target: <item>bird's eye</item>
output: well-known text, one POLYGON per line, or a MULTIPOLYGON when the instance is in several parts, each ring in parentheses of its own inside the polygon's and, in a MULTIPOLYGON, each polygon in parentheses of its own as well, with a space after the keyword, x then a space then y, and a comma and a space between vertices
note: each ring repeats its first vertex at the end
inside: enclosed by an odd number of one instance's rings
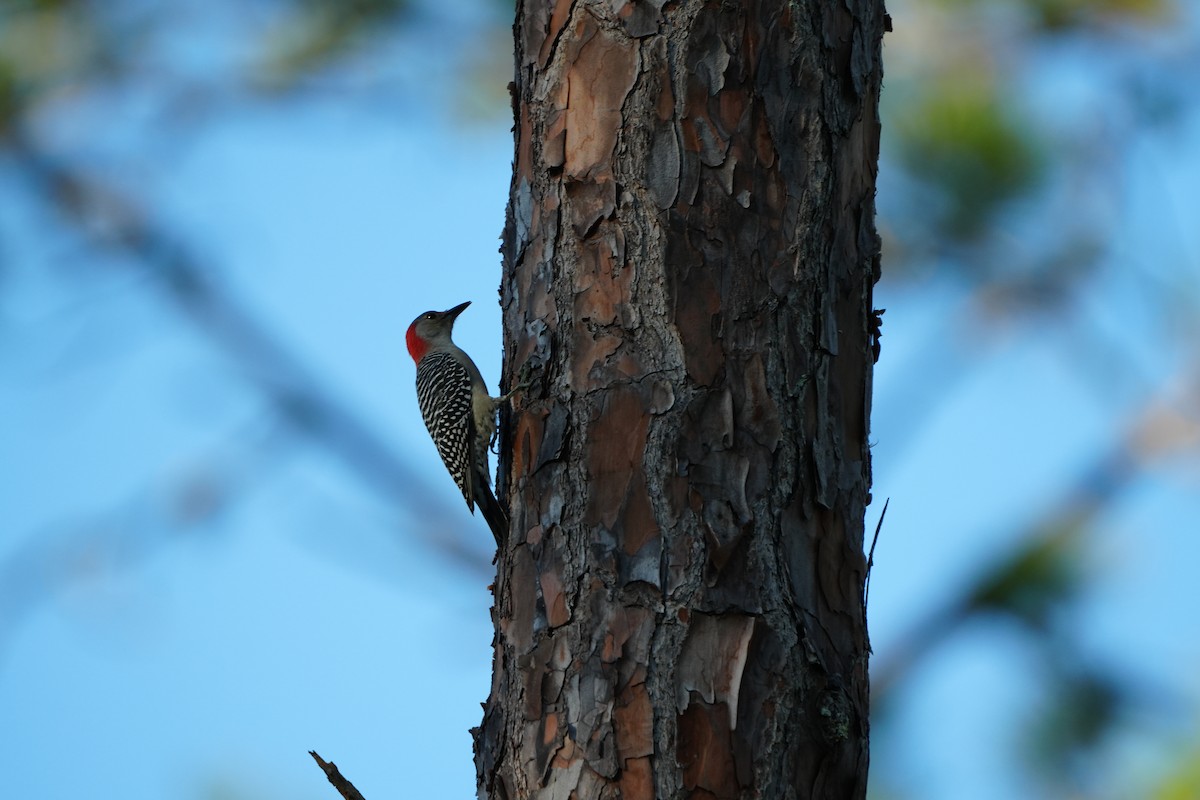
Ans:
POLYGON ((425 319, 430 320, 436 319, 435 318, 435 314, 431 312, 429 312, 425 314, 425 319))

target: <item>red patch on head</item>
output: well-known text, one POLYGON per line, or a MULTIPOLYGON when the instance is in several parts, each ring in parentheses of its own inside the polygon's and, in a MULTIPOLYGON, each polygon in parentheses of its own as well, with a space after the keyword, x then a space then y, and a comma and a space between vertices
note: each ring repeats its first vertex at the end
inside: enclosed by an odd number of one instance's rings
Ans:
POLYGON ((421 359, 428 350, 428 343, 418 335, 415 329, 417 322, 416 319, 409 327, 406 334, 406 341, 408 350, 415 363, 419 363, 421 359))

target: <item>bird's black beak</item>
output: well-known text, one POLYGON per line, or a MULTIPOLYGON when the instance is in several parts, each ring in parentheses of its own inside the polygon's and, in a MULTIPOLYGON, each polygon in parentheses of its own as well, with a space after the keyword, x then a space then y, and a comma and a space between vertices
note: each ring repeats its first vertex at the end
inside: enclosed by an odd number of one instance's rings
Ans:
POLYGON ((453 321, 470 305, 470 301, 466 301, 442 313, 450 320, 453 321))

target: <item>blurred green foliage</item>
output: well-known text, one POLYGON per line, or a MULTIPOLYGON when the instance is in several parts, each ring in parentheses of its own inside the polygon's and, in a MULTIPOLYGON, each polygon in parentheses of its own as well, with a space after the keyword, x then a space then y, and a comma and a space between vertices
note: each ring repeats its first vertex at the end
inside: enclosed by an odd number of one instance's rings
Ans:
MULTIPOLYGON (((1122 207, 1124 152, 1150 126, 1166 127, 1183 119, 1195 97, 1189 68, 1196 64, 1196 45, 1163 46, 1175 36, 1181 8, 1167 0, 892 0, 896 34, 885 41, 886 68, 883 114, 885 156, 900 178, 881 199, 881 224, 886 238, 885 280, 901 283, 930 275, 930 264, 976 290, 977 306, 1008 327, 1027 323, 1042 336, 1055 335, 1062 320, 1074 317, 1100 271, 1124 260, 1132 275, 1137 270, 1110 218, 1094 212, 1122 207), (1086 90, 1076 78, 1053 85, 1067 52, 1081 71, 1094 59, 1086 90), (1061 112, 1049 84, 1064 94, 1061 112)), ((1075 627, 1093 586, 1107 577, 1085 566, 1108 509, 1147 467, 1131 437, 1084 467, 1057 506, 1012 532, 1013 547, 975 577, 957 600, 915 624, 895 663, 872 665, 885 680, 873 697, 875 736, 904 735, 889 728, 890 692, 903 693, 904 675, 920 671, 922 658, 962 630, 997 614, 1021 623, 1021 633, 1038 654, 1042 669, 1020 678, 1035 686, 1039 701, 1016 734, 1022 751, 1014 756, 1047 798, 1200 797, 1195 746, 1167 755, 1177 728, 1187 726, 1194 711, 1180 706, 1178 718, 1162 714, 1148 698, 1171 690, 1143 685, 1139 675, 1123 673, 1092 657, 1075 627), (1165 778, 1146 777, 1132 787, 1113 780, 1123 769, 1112 756, 1114 743, 1132 736, 1170 765, 1165 778)), ((1196 292, 1171 287, 1176 278, 1154 278, 1138 283, 1156 309, 1177 309, 1182 302, 1197 319, 1196 292)), ((1111 355, 1089 340, 1076 357, 1112 365, 1103 379, 1110 384, 1129 381, 1111 355)), ((1150 408, 1143 424, 1163 424, 1171 412, 1150 408)), ((1171 433, 1172 441, 1187 441, 1191 423, 1171 433)))
POLYGON ((889 135, 895 138, 905 169, 938 188, 941 200, 930 223, 955 240, 973 240, 981 236, 1006 204, 1032 191, 1043 177, 1043 161, 1038 132, 1028 121, 1019 119, 1011 104, 1004 102, 997 84, 987 75, 954 73, 924 84, 911 104, 893 104, 889 135))
POLYGON ((996 612, 1007 613, 1037 631, 1049 631, 1054 614, 1077 594, 1084 580, 1082 569, 1082 529, 1077 525, 1064 525, 1059 529, 1030 539, 1026 544, 979 578, 971 591, 968 606, 971 612, 996 612))
POLYGON ((93 72, 105 61, 100 56, 102 28, 74 2, 23 2, 19 0, 1 0, 0 5, 0 127, 7 132, 25 116, 30 107, 67 88, 73 81, 98 77, 93 72))
POLYGON ((1054 785, 1060 786, 1065 793, 1078 794, 1089 788, 1090 755, 1116 729, 1127 721, 1126 715, 1133 699, 1127 682, 1094 668, 1056 663, 1048 673, 1046 684, 1042 692, 1045 699, 1039 714, 1030 721, 1030 734, 1025 738, 1024 757, 1054 785))
POLYGON ((1103 21, 1109 23, 1133 23, 1152 24, 1160 22, 1165 18, 1170 8, 1169 0, 1024 0, 1024 4, 1034 13, 1039 27, 1052 31, 1069 31, 1078 27, 1103 21))
POLYGON ((929 0, 940 5, 951 13, 967 11, 969 6, 994 8, 1006 6, 1017 8, 1028 14, 1035 28, 1045 31, 1070 31, 1097 24, 1159 24, 1169 17, 1174 10, 1172 0, 929 0))
POLYGON ((402 22, 410 5, 408 0, 345 0, 338 2, 323 0, 294 0, 294 11, 272 33, 264 44, 263 73, 262 78, 266 85, 276 88, 285 88, 298 79, 339 59, 356 55, 370 38, 383 36, 392 25, 402 22))
POLYGON ((1149 794, 1150 800, 1194 800, 1200 796, 1200 742, 1193 742, 1188 748, 1182 749, 1171 761, 1174 767, 1161 777, 1149 794))

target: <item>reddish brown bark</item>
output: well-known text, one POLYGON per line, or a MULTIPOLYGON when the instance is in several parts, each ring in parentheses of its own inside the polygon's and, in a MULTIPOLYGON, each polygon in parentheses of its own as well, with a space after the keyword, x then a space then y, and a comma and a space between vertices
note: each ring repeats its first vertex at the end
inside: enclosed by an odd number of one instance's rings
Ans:
POLYGON ((512 533, 501 558, 496 593, 495 676, 476 744, 480 796, 495 798, 860 798, 865 795, 868 739, 867 642, 863 616, 863 515, 870 484, 871 291, 879 271, 873 200, 879 131, 877 110, 884 11, 879 0, 811 0, 799 3, 521 0, 517 8, 516 158, 503 253, 507 375, 522 369, 536 377, 506 425, 501 487, 512 504, 512 533))

